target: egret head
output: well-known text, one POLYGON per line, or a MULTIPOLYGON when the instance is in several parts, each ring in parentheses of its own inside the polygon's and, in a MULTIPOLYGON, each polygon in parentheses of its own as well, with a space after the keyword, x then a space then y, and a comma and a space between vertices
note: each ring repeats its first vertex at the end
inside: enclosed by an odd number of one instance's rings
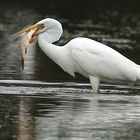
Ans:
POLYGON ((37 29, 35 35, 36 36, 40 38, 40 37, 45 39, 49 42, 51 43, 56 41, 59 40, 60 36, 61 37, 63 31, 61 23, 54 19, 50 18, 45 18, 47 19, 44 19, 40 21, 35 24, 28 27, 20 31, 14 35, 12 36, 15 37, 20 36, 21 34, 30 32, 31 30, 36 28, 37 29))
POLYGON ((62 30, 62 26, 61 23, 54 19, 50 18, 45 18, 47 19, 44 19, 36 23, 36 25, 37 25, 41 27, 44 27, 40 30, 41 31, 37 33, 40 33, 45 32, 45 31, 54 29, 59 30, 57 29, 62 30))

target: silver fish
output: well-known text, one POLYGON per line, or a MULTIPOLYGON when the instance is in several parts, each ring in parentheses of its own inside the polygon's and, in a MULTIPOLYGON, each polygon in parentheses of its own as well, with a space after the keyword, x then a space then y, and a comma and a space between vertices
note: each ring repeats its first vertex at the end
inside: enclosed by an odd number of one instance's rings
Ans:
POLYGON ((36 40, 35 39, 34 36, 35 38, 35 33, 37 32, 37 28, 33 28, 35 29, 32 29, 24 35, 22 39, 19 47, 21 51, 20 68, 21 67, 23 71, 24 67, 24 59, 27 53, 27 47, 36 40))

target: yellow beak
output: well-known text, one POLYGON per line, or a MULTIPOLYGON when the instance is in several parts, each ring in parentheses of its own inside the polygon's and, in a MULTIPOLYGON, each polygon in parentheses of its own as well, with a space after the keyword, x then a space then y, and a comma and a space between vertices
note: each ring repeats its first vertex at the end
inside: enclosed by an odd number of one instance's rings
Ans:
POLYGON ((36 28, 38 30, 43 28, 42 25, 38 24, 34 24, 34 25, 29 26, 25 28, 11 36, 12 40, 13 39, 20 36, 21 34, 30 32, 31 30, 36 28))

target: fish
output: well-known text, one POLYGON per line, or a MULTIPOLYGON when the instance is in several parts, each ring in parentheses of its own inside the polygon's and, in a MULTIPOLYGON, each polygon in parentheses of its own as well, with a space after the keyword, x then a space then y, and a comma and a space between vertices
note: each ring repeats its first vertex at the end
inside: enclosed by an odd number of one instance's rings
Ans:
POLYGON ((37 31, 37 28, 33 28, 35 29, 31 29, 30 31, 26 32, 24 36, 22 38, 21 42, 19 46, 21 54, 20 65, 20 66, 23 71, 24 67, 24 60, 26 55, 28 51, 28 46, 35 41, 35 35, 37 31))

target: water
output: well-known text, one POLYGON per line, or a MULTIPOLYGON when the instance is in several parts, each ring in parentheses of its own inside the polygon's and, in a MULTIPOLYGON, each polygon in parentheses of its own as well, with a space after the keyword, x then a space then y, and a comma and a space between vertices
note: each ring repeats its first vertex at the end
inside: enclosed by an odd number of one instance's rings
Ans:
POLYGON ((3 140, 43 140, 59 140, 57 139, 66 140, 103 140, 101 139, 110 140, 116 140, 121 139, 126 140, 131 139, 135 140, 139 139, 140 135, 139 130, 140 132, 140 96, 134 94, 136 93, 140 94, 140 90, 139 87, 130 87, 110 85, 101 85, 101 89, 100 94, 97 95, 91 94, 91 89, 89 84, 82 83, 78 84, 74 83, 50 83, 35 81, 6 81, 2 79, 0 89, 0 139, 3 140))
POLYGON ((12 33, 14 33, 27 25, 35 22, 45 17, 53 17, 58 19, 63 23, 64 33, 60 41, 55 44, 61 45, 65 44, 71 39, 80 36, 88 37, 104 43, 115 49, 140 65, 140 58, 139 54, 140 50, 140 41, 139 37, 140 29, 140 14, 128 13, 124 15, 116 10, 112 11, 108 10, 91 15, 90 15, 85 19, 72 19, 63 18, 59 15, 40 14, 39 12, 32 9, 15 8, 2 9, 0 11, 1 18, 0 21, 0 97, 0 140, 79 140, 127 140, 139 140, 140 134, 140 87, 138 86, 114 85, 113 83, 109 84, 101 84, 100 94, 96 95, 92 94, 91 88, 88 80, 78 75, 76 79, 74 79, 64 72, 55 64, 45 56, 38 46, 30 47, 25 63, 25 70, 21 71, 19 67, 19 61, 20 57, 18 48, 15 44, 15 42, 11 42, 9 38, 12 33))

